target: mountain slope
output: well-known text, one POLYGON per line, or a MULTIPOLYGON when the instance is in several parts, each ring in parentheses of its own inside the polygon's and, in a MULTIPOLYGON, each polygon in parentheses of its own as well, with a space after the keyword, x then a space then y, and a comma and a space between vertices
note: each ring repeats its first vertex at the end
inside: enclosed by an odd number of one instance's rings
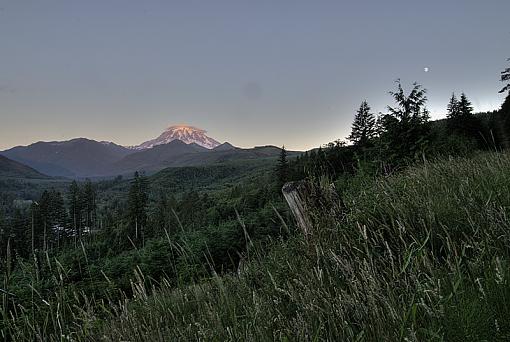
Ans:
POLYGON ((60 142, 38 142, 28 146, 20 146, 1 152, 0 154, 14 160, 27 165, 43 173, 53 176, 78 177, 83 177, 103 174, 107 170, 112 163, 121 159, 134 151, 112 143, 104 142, 99 142, 92 140, 81 138, 60 142))
POLYGON ((169 144, 157 145, 152 148, 133 153, 125 157, 121 160, 113 164, 112 173, 124 173, 139 170, 151 170, 162 169, 166 165, 180 156, 200 153, 208 150, 198 145, 192 144, 187 144, 179 140, 173 140, 169 144))
POLYGON ((137 146, 133 147, 133 149, 140 150, 148 149, 158 145, 167 144, 175 140, 180 140, 187 144, 194 143, 203 147, 210 149, 217 147, 220 143, 214 139, 207 136, 205 130, 191 126, 183 125, 178 125, 176 126, 171 126, 164 131, 159 137, 145 142, 137 146))
POLYGON ((10 159, 6 157, 0 155, 0 178, 17 178, 40 179, 49 179, 50 177, 40 173, 32 168, 10 159))
MULTIPOLYGON (((250 149, 243 149, 235 147, 227 143, 218 146, 217 148, 209 150, 195 144, 186 144, 179 140, 175 140, 167 144, 158 145, 150 149, 140 151, 129 155, 114 164, 107 175, 126 174, 136 171, 156 172, 168 167, 203 166, 213 164, 247 160, 255 160, 275 158, 280 155, 281 149, 274 146, 267 146, 257 147, 250 149)), ((288 154, 290 157, 302 153, 289 151, 288 154)))

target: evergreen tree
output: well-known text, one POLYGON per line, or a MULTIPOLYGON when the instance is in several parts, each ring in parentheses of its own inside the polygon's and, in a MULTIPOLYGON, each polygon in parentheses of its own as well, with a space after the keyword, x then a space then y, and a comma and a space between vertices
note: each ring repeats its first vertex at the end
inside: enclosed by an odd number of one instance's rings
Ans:
POLYGON ((96 192, 94 187, 91 181, 87 179, 84 185, 81 198, 82 207, 84 211, 84 216, 86 228, 90 229, 95 228, 96 210, 96 192))
POLYGON ((51 239, 50 234, 51 236, 51 196, 49 191, 45 190, 42 194, 38 202, 39 204, 37 213, 36 218, 37 216, 35 227, 35 234, 40 243, 36 243, 37 245, 42 246, 45 252, 48 248, 48 243, 51 239))
POLYGON ((453 93, 447 106, 447 112, 448 110, 447 117, 448 119, 452 119, 458 117, 459 115, 459 102, 457 98, 456 97, 455 93, 453 93))
POLYGON ((16 209, 10 224, 10 235, 12 239, 13 245, 13 251, 23 257, 29 256, 30 251, 30 223, 28 219, 28 215, 24 211, 23 213, 20 209, 16 209))
POLYGON ((462 93, 459 101, 458 102, 458 110, 459 114, 462 118, 466 119, 472 116, 473 114, 473 107, 471 103, 468 99, 465 93, 462 93))
MULTIPOLYGON (((510 148, 510 67, 501 72, 501 82, 507 83, 500 91, 500 93, 505 93, 507 90, 508 92, 507 96, 503 103, 501 108, 496 116, 496 124, 493 128, 497 135, 501 147, 506 148, 510 148)), ((507 60, 510 61, 510 58, 507 60)))
POLYGON ((495 114, 494 121, 491 128, 496 137, 499 147, 507 149, 510 148, 510 90, 502 105, 499 111, 495 114))
POLYGON ((381 141, 383 145, 386 160, 394 164, 406 163, 407 160, 415 158, 423 152, 428 142, 430 132, 430 128, 428 124, 429 117, 429 113, 425 106, 427 100, 426 91, 421 85, 414 83, 413 88, 407 96, 402 87, 400 80, 397 80, 397 90, 394 92, 390 92, 396 103, 396 107, 388 106, 389 114, 384 115, 381 119, 383 130, 381 137, 381 141))
POLYGON ((155 218, 156 216, 156 225, 162 230, 166 229, 167 223, 168 201, 166 193, 160 190, 160 194, 159 199, 157 204, 156 213, 155 218))
POLYGON ((396 80, 397 88, 395 92, 391 91, 390 93, 396 102, 396 107, 387 106, 391 116, 403 123, 407 123, 411 122, 417 124, 427 122, 429 118, 429 113, 425 106, 427 99, 426 94, 427 90, 417 83, 413 83, 413 88, 409 95, 405 95, 402 85, 400 80, 396 80))
POLYGON ((169 232, 169 225, 171 218, 173 214, 171 211, 167 194, 163 191, 160 191, 159 196, 154 211, 151 216, 152 220, 151 226, 152 230, 147 232, 147 236, 156 236, 157 232, 164 234, 165 230, 169 232))
POLYGON ((277 180, 277 190, 280 194, 283 186, 288 180, 289 172, 289 164, 287 158, 287 152, 285 148, 285 146, 282 146, 275 171, 277 180))
POLYGON ((10 238, 10 232, 7 226, 5 217, 3 211, 0 207, 0 257, 3 257, 7 247, 7 242, 10 238))
MULTIPOLYGON (((501 79, 500 77, 501 82, 507 83, 500 91, 500 93, 505 93, 503 92, 509 91, 509 96, 510 94, 510 67, 507 68, 501 72, 501 79)), ((510 58, 507 60, 510 61, 510 58)))
POLYGON ((448 126, 450 131, 471 141, 481 147, 484 142, 481 132, 481 121, 475 117, 473 113, 473 107, 465 93, 462 93, 458 101, 453 94, 448 106, 448 126))
POLYGON ((70 186, 68 191, 69 213, 72 224, 73 229, 73 233, 75 240, 75 244, 77 239, 81 239, 81 217, 82 207, 80 191, 79 187, 76 181, 73 181, 70 186))
POLYGON ((64 199, 61 192, 54 190, 50 191, 51 199, 51 219, 53 230, 53 234, 57 241, 52 241, 58 246, 60 246, 61 240, 66 237, 65 233, 67 224, 67 213, 65 207, 64 199))
POLYGON ((368 101, 363 101, 360 106, 356 114, 353 122, 352 127, 351 133, 347 139, 351 141, 354 145, 359 146, 366 146, 370 140, 374 138, 376 133, 376 119, 374 114, 370 112, 370 107, 367 102, 368 101))
POLYGON ((128 216, 131 229, 135 240, 143 239, 143 230, 147 221, 147 207, 148 203, 147 182, 145 177, 137 172, 135 172, 133 180, 131 181, 131 185, 128 196, 128 216))

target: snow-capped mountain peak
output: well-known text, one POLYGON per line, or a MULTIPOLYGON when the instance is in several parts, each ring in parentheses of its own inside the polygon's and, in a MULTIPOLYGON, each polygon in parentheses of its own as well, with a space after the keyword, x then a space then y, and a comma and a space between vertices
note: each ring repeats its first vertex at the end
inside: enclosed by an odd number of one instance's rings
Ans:
POLYGON ((151 148, 155 146, 169 143, 175 140, 180 140, 187 144, 191 144, 194 143, 203 147, 210 149, 217 147, 220 143, 214 139, 207 136, 205 130, 191 126, 185 125, 175 125, 167 128, 158 138, 151 140, 145 142, 133 148, 141 150, 151 148))

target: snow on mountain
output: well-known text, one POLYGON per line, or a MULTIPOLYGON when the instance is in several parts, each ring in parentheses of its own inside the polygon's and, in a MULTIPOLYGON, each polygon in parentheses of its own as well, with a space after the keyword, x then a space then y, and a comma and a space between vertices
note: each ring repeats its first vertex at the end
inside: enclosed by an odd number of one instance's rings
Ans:
POLYGON ((167 144, 175 140, 180 140, 186 144, 190 144, 194 143, 208 149, 212 149, 220 145, 220 143, 214 139, 207 136, 206 131, 192 126, 182 125, 168 127, 158 138, 147 141, 137 146, 134 146, 133 149, 140 150, 148 149, 158 145, 167 144))

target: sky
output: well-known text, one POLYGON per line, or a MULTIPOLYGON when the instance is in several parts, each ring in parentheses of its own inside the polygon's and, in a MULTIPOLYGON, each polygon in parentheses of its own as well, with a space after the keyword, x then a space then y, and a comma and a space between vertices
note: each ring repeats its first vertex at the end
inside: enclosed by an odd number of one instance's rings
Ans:
POLYGON ((168 125, 187 124, 206 129, 210 137, 242 147, 272 144, 298 150, 312 148, 348 136, 354 114, 362 100, 367 100, 375 113, 382 112, 393 102, 388 92, 395 87, 394 81, 399 77, 408 89, 415 80, 428 89, 428 106, 433 118, 444 117, 451 92, 465 92, 477 111, 498 109, 502 101, 500 75, 510 56, 510 27, 507 16, 510 11, 510 1, 506 0, 414 0, 357 1, 295 0, 167 1, 91 0, 0 0, 0 149, 42 141, 65 140, 78 137, 112 141, 122 145, 134 145, 158 136, 168 125))

